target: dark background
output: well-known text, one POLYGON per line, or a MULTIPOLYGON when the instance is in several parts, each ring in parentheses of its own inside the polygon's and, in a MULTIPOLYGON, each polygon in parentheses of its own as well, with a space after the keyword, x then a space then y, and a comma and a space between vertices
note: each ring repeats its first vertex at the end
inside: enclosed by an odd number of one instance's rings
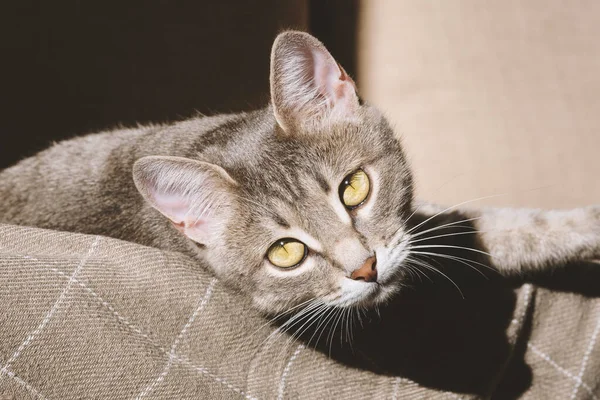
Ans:
POLYGON ((358 0, 323 0, 191 1, 174 3, 166 1, 26 1, 5 2, 0 13, 2 62, 1 85, 3 105, 0 121, 0 170, 48 146, 51 142, 86 133, 141 123, 179 120, 198 112, 209 114, 254 109, 264 105, 269 101, 268 84, 270 47, 278 31, 292 28, 310 31, 322 40, 350 74, 356 75, 355 40, 358 0))

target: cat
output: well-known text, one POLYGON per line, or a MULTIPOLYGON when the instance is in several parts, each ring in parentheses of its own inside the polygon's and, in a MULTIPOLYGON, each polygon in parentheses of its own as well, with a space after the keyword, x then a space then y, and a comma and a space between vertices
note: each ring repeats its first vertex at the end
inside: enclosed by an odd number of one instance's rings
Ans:
POLYGON ((94 134, 64 141, 0 173, 0 222, 108 236, 169 250, 184 252, 206 264, 223 283, 248 295, 262 313, 276 314, 315 300, 333 307, 373 307, 389 300, 402 286, 406 265, 411 255, 437 248, 435 243, 419 244, 421 235, 468 223, 475 231, 459 232, 476 235, 483 253, 489 253, 489 265, 503 275, 550 269, 574 261, 600 257, 600 205, 561 211, 526 209, 460 209, 459 217, 448 219, 459 207, 446 208, 413 200, 413 178, 400 141, 380 111, 359 99, 354 82, 318 40, 305 32, 287 31, 278 35, 272 47, 270 74, 271 102, 261 110, 208 117, 200 116, 168 125, 151 125, 94 134), (419 223, 415 222, 414 214, 422 215, 419 223))

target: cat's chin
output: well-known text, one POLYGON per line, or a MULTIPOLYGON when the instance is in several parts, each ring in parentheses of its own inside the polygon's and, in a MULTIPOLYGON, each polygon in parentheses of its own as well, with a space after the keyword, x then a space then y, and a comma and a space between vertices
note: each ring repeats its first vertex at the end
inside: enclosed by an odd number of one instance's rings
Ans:
POLYGON ((372 306, 380 306, 389 302, 394 295, 397 294, 400 288, 397 284, 391 282, 389 283, 380 285, 379 288, 371 302, 372 306))
POLYGON ((398 287, 392 283, 385 284, 378 284, 375 289, 369 295, 352 305, 350 306, 359 306, 369 308, 375 308, 387 303, 393 296, 398 291, 398 287))
POLYGON ((368 284, 369 289, 365 291, 362 291, 361 295, 356 297, 350 301, 346 301, 342 303, 335 304, 335 306, 342 307, 358 307, 369 308, 367 309, 378 307, 388 302, 399 289, 399 286, 391 282, 383 284, 379 283, 378 284, 372 283, 368 284))

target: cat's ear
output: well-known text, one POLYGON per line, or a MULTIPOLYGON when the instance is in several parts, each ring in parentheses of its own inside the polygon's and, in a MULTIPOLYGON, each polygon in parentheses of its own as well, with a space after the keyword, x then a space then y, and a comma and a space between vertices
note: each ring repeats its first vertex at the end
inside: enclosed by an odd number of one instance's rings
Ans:
POLYGON ((333 122, 354 119, 359 107, 359 103, 354 82, 339 64, 335 60, 320 41, 307 33, 295 31, 289 31, 280 34, 276 39, 272 48, 271 59, 270 81, 271 99, 276 119, 281 128, 288 133, 293 130, 301 127, 305 124, 329 124, 333 122))
POLYGON ((236 185, 235 181, 221 167, 211 164, 178 157, 149 156, 140 159, 133 165, 133 177, 136 187, 145 199, 156 209, 172 221, 175 227, 191 239, 202 244, 207 244, 219 238, 223 226, 231 216, 234 196, 233 189, 236 185))

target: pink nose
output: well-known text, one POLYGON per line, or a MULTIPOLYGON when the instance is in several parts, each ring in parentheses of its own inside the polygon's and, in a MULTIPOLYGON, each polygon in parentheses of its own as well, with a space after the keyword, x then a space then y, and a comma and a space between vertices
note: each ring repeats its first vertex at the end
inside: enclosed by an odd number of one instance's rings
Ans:
POLYGON ((363 280, 367 282, 376 282, 377 278, 377 272, 376 268, 377 260, 375 255, 366 259, 362 266, 351 273, 351 278, 355 280, 363 280))

